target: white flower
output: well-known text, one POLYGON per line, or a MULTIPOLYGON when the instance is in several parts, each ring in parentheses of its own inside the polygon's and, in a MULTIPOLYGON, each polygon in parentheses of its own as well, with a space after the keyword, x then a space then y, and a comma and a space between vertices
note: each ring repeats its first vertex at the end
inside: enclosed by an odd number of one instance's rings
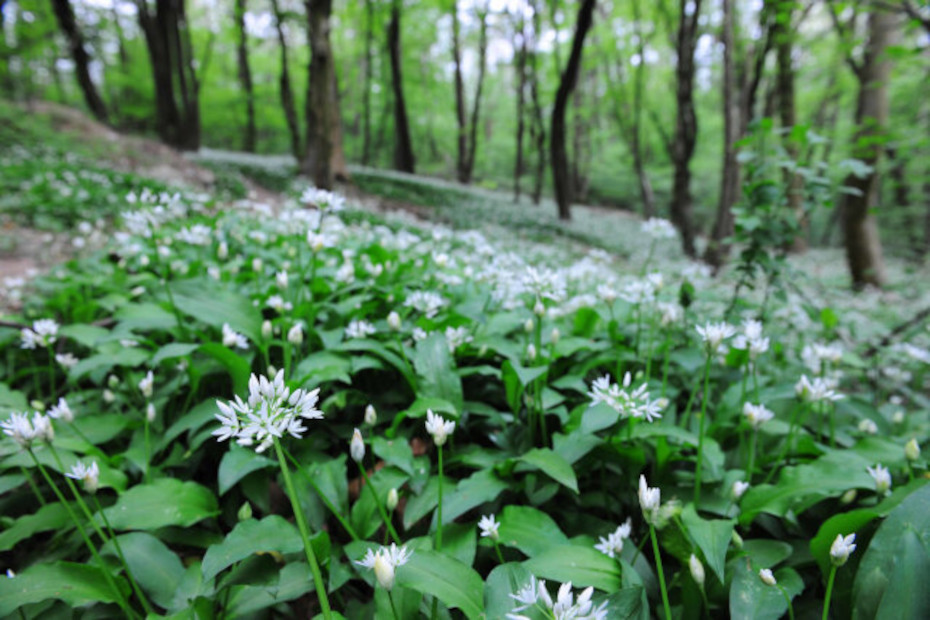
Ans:
POLYGON ((844 396, 834 391, 832 382, 821 377, 815 377, 813 380, 809 380, 806 375, 803 375, 795 386, 795 392, 802 401, 807 402, 820 402, 841 400, 844 396))
POLYGON ((777 583, 775 578, 771 569, 764 568, 759 570, 759 577, 762 582, 767 585, 771 586, 775 586, 777 583))
POLYGON ((488 537, 495 541, 499 540, 499 532, 500 522, 496 521, 494 514, 490 514, 481 517, 478 524, 482 537, 488 537))
POLYGON ((694 580, 699 586, 703 587, 705 580, 705 571, 703 565, 699 559, 692 553, 689 558, 689 570, 694 580))
POLYGON ((398 492, 396 487, 392 487, 389 491, 386 500, 386 507, 388 511, 393 511, 397 506, 399 501, 399 497, 398 492))
POLYGON ((287 333, 287 341, 292 344, 297 345, 301 345, 304 339, 303 328, 301 323, 297 323, 291 327, 287 333))
POLYGON ((459 347, 467 343, 472 342, 473 338, 470 336, 466 327, 462 326, 455 328, 447 327, 445 331, 445 336, 450 353, 454 353, 459 347))
POLYGON ((57 404, 51 407, 48 411, 49 416, 54 419, 61 419, 69 423, 74 420, 74 415, 66 400, 63 397, 58 400, 57 404))
POLYGON ((151 398, 153 393, 154 385, 154 379, 152 371, 148 371, 146 375, 143 378, 138 384, 138 387, 142 394, 146 398, 151 398))
POLYGON ((757 430, 761 427, 761 425, 770 420, 774 417, 774 413, 761 404, 756 405, 749 402, 745 402, 743 408, 743 414, 747 419, 753 428, 757 430))
POLYGON ((395 569, 409 561, 410 555, 405 546, 398 548, 393 542, 390 547, 382 547, 375 553, 369 548, 362 560, 355 561, 359 565, 373 570, 380 585, 386 590, 390 591, 394 585, 395 569))
POLYGON ((404 307, 410 307, 422 313, 428 318, 434 318, 442 308, 448 304, 447 300, 437 293, 430 291, 415 291, 410 293, 404 303, 404 307))
POLYGON ((838 567, 844 565, 847 561, 850 554, 857 548, 854 543, 856 535, 854 533, 845 537, 840 533, 831 546, 830 553, 832 563, 838 567))
POLYGON ((661 494, 660 489, 648 487, 645 477, 641 474, 639 482, 638 496, 642 511, 647 522, 653 523, 657 517, 660 506, 661 494))
POLYGON ((345 200, 343 196, 329 191, 313 187, 309 187, 302 192, 300 199, 301 202, 317 207, 321 211, 325 213, 331 213, 343 210, 345 205, 345 200))
POLYGON ((537 355, 536 346, 532 343, 528 343, 526 350, 526 359, 531 362, 532 362, 536 359, 537 355))
POLYGON ((702 326, 697 326, 696 329, 703 341, 708 352, 713 354, 718 352, 723 341, 736 333, 736 328, 726 322, 712 323, 709 322, 702 326))
POLYGON ((508 613, 507 618, 511 620, 522 620, 527 617, 517 613, 536 605, 542 605, 548 610, 548 616, 556 620, 606 620, 608 615, 606 602, 595 608, 591 600, 593 593, 593 587, 588 587, 578 595, 577 601, 573 595, 571 582, 560 585, 557 598, 553 601, 546 587, 546 582, 531 576, 530 582, 519 591, 511 596, 520 604, 514 608, 514 613, 508 613))
POLYGON ((391 311, 387 318, 387 323, 390 329, 394 331, 398 331, 402 328, 402 323, 401 319, 399 315, 396 311, 391 311))
POLYGON ((293 304, 289 302, 285 302, 283 298, 279 295, 271 295, 265 304, 279 313, 282 313, 293 309, 293 304))
POLYGON ((222 329, 223 345, 230 348, 234 347, 242 349, 248 349, 248 342, 245 336, 236 332, 230 327, 228 323, 224 323, 222 329))
POLYGON ((739 500, 750 486, 749 482, 737 480, 732 484, 730 493, 731 497, 734 502, 739 500))
POLYGON ((271 338, 273 334, 273 326, 270 320, 265 319, 262 323, 261 332, 263 339, 267 340, 271 338))
POLYGON ((434 443, 438 446, 442 446, 446 442, 447 436, 454 432, 455 426, 455 421, 446 421, 440 416, 433 413, 431 409, 427 409, 426 431, 433 437, 434 443))
POLYGON ((660 322, 662 326, 667 326, 678 322, 683 318, 684 314, 682 307, 678 303, 658 302, 656 308, 661 315, 660 322))
POLYGON ((36 432, 32 425, 29 421, 28 414, 23 413, 13 412, 10 418, 0 423, 0 427, 6 435, 14 439, 20 446, 28 449, 36 438, 36 432))
POLYGON ((345 337, 351 339, 366 338, 367 336, 375 334, 377 330, 374 325, 364 320, 352 320, 345 329, 345 337))
POLYGON ((377 413, 373 405, 369 404, 366 407, 364 414, 364 422, 370 426, 374 426, 377 421, 377 413))
POLYGON ((69 353, 63 353, 59 354, 56 354, 55 358, 56 362, 66 369, 70 369, 77 364, 79 360, 73 354, 69 353))
POLYGON ((157 412, 154 403, 148 402, 146 406, 146 420, 150 423, 154 422, 156 418, 157 412))
POLYGON ((662 399, 650 400, 646 382, 642 383, 639 387, 632 391, 628 389, 633 381, 630 373, 625 373, 622 387, 612 382, 609 375, 598 378, 592 384, 588 395, 591 399, 591 406, 603 403, 614 409, 623 417, 644 418, 650 422, 662 417, 660 412, 668 403, 662 399))
POLYGON ((878 431, 878 427, 876 423, 872 420, 868 418, 864 418, 859 422, 858 427, 859 431, 871 435, 875 435, 878 431))
POLYGON ((283 437, 285 432, 296 438, 301 438, 306 430, 301 419, 320 419, 324 414, 316 408, 320 388, 308 392, 299 389, 292 392, 284 383, 284 374, 282 370, 277 372, 272 382, 263 376, 252 375, 249 381, 249 396, 246 403, 238 396, 227 404, 217 400, 220 412, 215 416, 222 426, 212 433, 221 441, 234 437, 240 445, 251 446, 257 443, 256 451, 260 453, 273 445, 275 438, 283 437))
POLYGON ((887 495, 891 493, 892 480, 889 470, 880 464, 877 464, 874 468, 871 467, 867 467, 867 471, 874 481, 877 493, 887 495))
POLYGON ((34 349, 38 347, 46 348, 57 341, 57 335, 59 327, 58 323, 51 319, 41 319, 34 322, 31 329, 25 328, 21 330, 21 349, 34 349))
POLYGON ((366 450, 363 438, 358 428, 355 428, 350 443, 350 454, 352 459, 357 463, 361 463, 364 458, 366 450))
POLYGON ((916 461, 920 458, 921 452, 919 444, 917 441, 916 437, 912 437, 905 446, 905 455, 908 461, 916 461))
POLYGON ((96 492, 99 487, 99 469, 96 461, 92 461, 90 466, 86 467, 83 462, 78 461, 71 469, 70 473, 64 474, 70 478, 83 481, 85 490, 92 494, 96 492))
POLYGON ((288 274, 286 270, 283 270, 276 273, 276 283, 279 289, 287 289, 289 280, 288 274))
POLYGON ((641 230, 655 240, 668 239, 674 239, 677 233, 675 227, 670 221, 659 218, 651 218, 641 224, 641 230))
POLYGON ((617 527, 615 531, 610 533, 606 538, 599 536, 599 543, 595 544, 595 549, 613 559, 622 552, 623 546, 623 541, 630 537, 631 529, 631 520, 628 518, 626 522, 617 527))
POLYGON ((419 327, 414 327, 412 331, 412 336, 414 341, 418 342, 424 340, 428 337, 428 333, 423 329, 419 327))

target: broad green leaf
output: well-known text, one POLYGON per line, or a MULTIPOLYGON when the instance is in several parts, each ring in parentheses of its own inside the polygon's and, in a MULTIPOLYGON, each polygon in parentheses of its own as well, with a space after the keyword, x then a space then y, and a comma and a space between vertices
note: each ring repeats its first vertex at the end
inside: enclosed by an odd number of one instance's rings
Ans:
POLYGON ((513 597, 526 585, 530 582, 531 574, 521 563, 510 562, 498 566, 493 569, 486 580, 485 599, 485 612, 487 618, 504 618, 519 604, 513 597))
POLYGON ((395 466, 412 476, 414 474, 413 453, 411 448, 406 438, 401 437, 393 440, 376 435, 371 438, 372 450, 376 456, 384 460, 387 464, 395 466))
POLYGON ((417 383, 416 376, 405 360, 382 343, 374 340, 366 339, 353 339, 341 343, 334 349, 340 351, 369 353, 381 359, 395 368, 406 380, 411 390, 415 393, 417 392, 417 383))
POLYGON ((605 610, 608 618, 619 620, 649 619, 648 603, 645 596, 645 592, 643 586, 635 586, 633 587, 625 587, 606 598, 607 606, 605 610))
POLYGON ((220 462, 218 470, 218 479, 219 495, 223 495, 245 476, 254 471, 268 467, 273 467, 277 465, 274 461, 257 453, 253 450, 240 447, 236 444, 231 444, 229 451, 225 453, 220 462))
POLYGON ((114 505, 105 509, 105 513, 112 527, 117 530, 151 530, 169 526, 187 527, 219 513, 216 496, 206 487, 190 481, 185 482, 172 478, 163 478, 149 484, 138 485, 123 493, 114 505))
MULTIPOLYGON (((745 561, 737 561, 729 595, 729 611, 731 620, 777 620, 786 614, 788 605, 780 589, 767 585, 761 581, 757 569, 750 567, 745 561)), ((792 599, 804 589, 804 584, 799 575, 792 568, 784 568, 774 572, 774 576, 779 586, 792 599)))
POLYGON ((219 409, 216 404, 216 399, 209 399, 200 403, 178 419, 167 429, 158 445, 157 451, 161 451, 167 447, 178 437, 185 432, 193 432, 212 422, 218 426, 220 423, 215 421, 215 416, 219 413, 219 409))
MULTIPOLYGON (((86 565, 67 562, 47 563, 35 564, 13 578, 0 578, 0 616, 9 617, 15 610, 24 605, 52 599, 60 600, 69 605, 75 607, 97 602, 112 603, 119 600, 118 594, 111 588, 100 568, 86 565)), ((129 591, 129 585, 119 577, 113 577, 124 595, 129 591)))
POLYGON ((130 303, 119 308, 113 316, 120 322, 119 326, 127 329, 145 331, 164 330, 177 326, 177 317, 171 312, 154 303, 130 303))
POLYGON ((681 518, 690 535, 701 550, 709 566, 717 576, 721 583, 725 583, 725 568, 726 556, 735 522, 731 520, 705 520, 698 516, 692 504, 688 504, 682 512, 681 518))
POLYGON ((230 617, 242 617, 278 604, 296 599, 313 590, 313 579, 308 565, 304 562, 292 562, 282 567, 277 583, 269 586, 237 586, 233 588, 234 592, 229 601, 228 613, 230 617))
POLYGON ((218 343, 209 342, 202 345, 199 350, 217 360, 227 371, 232 379, 234 392, 238 394, 244 394, 248 393, 248 384, 251 374, 251 368, 249 363, 239 355, 230 349, 218 343))
POLYGON ((73 380, 79 379, 88 374, 94 372, 104 374, 116 366, 135 367, 147 360, 151 353, 141 348, 122 348, 115 351, 104 352, 82 359, 69 370, 69 377, 73 380))
MULTIPOLYGON (((0 533, 0 551, 7 551, 13 548, 19 542, 39 533, 63 528, 68 525, 73 526, 67 510, 60 502, 54 502, 41 507, 33 514, 25 515, 18 518, 8 527, 0 533)), ((76 504, 73 509, 77 510, 76 504)))
POLYGON ((593 546, 561 545, 551 547, 542 553, 524 562, 524 566, 537 577, 565 582, 570 581, 576 586, 581 587, 592 586, 606 592, 613 592, 621 588, 621 579, 619 567, 616 561, 594 549, 593 546))
POLYGON ((232 329, 245 335, 253 342, 261 341, 261 314, 249 298, 236 292, 221 284, 204 278, 172 282, 169 286, 174 304, 181 312, 215 328, 222 328, 223 323, 228 323, 232 329))
POLYGON ((21 412, 28 408, 27 398, 22 392, 10 389, 8 385, 4 383, 0 383, 0 412, 7 412, 14 411, 21 412))
POLYGON ((499 532, 501 544, 516 548, 529 557, 533 557, 542 553, 551 547, 569 544, 569 540, 549 515, 533 507, 516 505, 507 505, 500 516, 500 525, 499 532))
POLYGON ((204 581, 208 581, 233 564, 256 553, 278 552, 283 554, 300 552, 304 547, 296 527, 278 515, 270 515, 261 520, 251 519, 239 522, 220 544, 209 547, 202 561, 202 570, 204 581))
MULTIPOLYGON (((155 603, 164 608, 170 608, 179 585, 184 576, 185 570, 180 558, 158 539, 148 533, 134 532, 117 537, 119 545, 133 575, 140 586, 155 603)), ((100 552, 118 557, 111 541, 100 552)))
POLYGON ((351 374, 352 364, 351 359, 330 351, 323 350, 312 353, 303 359, 298 365, 293 374, 302 388, 312 389, 326 382, 340 382, 348 384, 352 383, 351 374))
POLYGON ((99 340, 110 334, 109 330, 103 327, 87 324, 69 324, 71 325, 62 326, 59 331, 59 335, 69 338, 88 348, 92 349, 99 340))
POLYGON ((559 483, 577 493, 579 492, 576 477, 571 465, 559 454, 547 448, 534 448, 517 459, 526 464, 532 469, 538 469, 559 483))
POLYGON ((303 470, 312 477, 320 491, 334 507, 340 510, 343 516, 348 513, 348 490, 347 461, 345 453, 335 458, 328 458, 319 463, 313 463, 303 470))
POLYGON ((197 350, 201 345, 197 344, 172 342, 160 348, 151 359, 151 365, 156 366, 165 360, 169 360, 187 356, 197 350))
POLYGON ((461 379, 455 371, 455 365, 445 337, 439 333, 434 333, 424 340, 417 343, 413 361, 418 378, 418 395, 443 399, 453 404, 460 415, 464 402, 461 379))
POLYGON ((468 618, 480 618, 484 609, 484 582, 480 575, 470 567, 442 553, 428 550, 416 550, 407 563, 397 568, 396 579, 398 584, 436 597, 450 608, 457 608, 468 618))
POLYGON ((508 484, 501 480, 490 470, 480 470, 469 477, 459 482, 457 486, 449 493, 448 487, 444 487, 443 508, 443 523, 448 523, 469 510, 487 502, 493 501, 501 493, 508 488, 508 484))

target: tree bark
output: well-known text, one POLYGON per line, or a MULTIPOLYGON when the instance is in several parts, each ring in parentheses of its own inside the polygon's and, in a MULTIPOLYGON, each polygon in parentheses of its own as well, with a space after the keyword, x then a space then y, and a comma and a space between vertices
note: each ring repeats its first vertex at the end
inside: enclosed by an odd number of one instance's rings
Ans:
POLYGON ((479 35, 479 70, 474 101, 472 105, 468 151, 465 166, 463 183, 467 184, 471 183, 476 157, 478 141, 477 137, 484 80, 486 72, 488 39, 487 34, 487 8, 479 9, 480 28, 479 35))
POLYGON ((516 34, 513 46, 516 51, 515 62, 517 91, 516 112, 517 123, 516 140, 516 159, 513 172, 514 184, 514 203, 519 202, 521 191, 521 178, 524 171, 524 147, 525 119, 526 113, 525 106, 527 78, 527 58, 528 50, 525 17, 521 14, 519 18, 519 30, 516 34), (519 42, 516 41, 516 36, 519 36, 519 42))
POLYGON ((697 37, 698 18, 701 7, 701 0, 680 0, 680 18, 676 43, 677 60, 676 69, 676 122, 674 138, 671 146, 670 153, 674 168, 672 199, 670 207, 671 219, 681 235, 683 252, 690 257, 696 256, 693 216, 693 202, 690 186, 691 177, 690 162, 694 152, 697 133, 697 122, 693 97, 693 83, 695 71, 694 56, 697 37), (688 9, 690 5, 693 9, 689 16, 688 9))
POLYGON ((371 94, 373 79, 373 74, 374 0, 365 0, 365 10, 366 16, 365 29, 365 40, 364 89, 362 95, 362 118, 363 130, 362 165, 369 166, 371 155, 371 94))
POLYGON ((298 168, 302 169, 305 155, 302 145, 299 122, 290 78, 288 49, 283 29, 283 15, 277 0, 270 0, 275 19, 275 24, 281 56, 281 69, 279 77, 279 87, 282 106, 289 132, 292 153, 298 163, 298 168))
POLYGON ((581 62, 584 40, 592 24, 596 0, 583 0, 579 10, 569 59, 561 77, 554 104, 552 115, 550 137, 550 154, 558 213, 560 220, 571 220, 570 206, 573 196, 573 192, 565 138, 565 114, 569 99, 577 83, 581 62))
POLYGON ((197 150, 200 145, 200 121, 197 78, 193 66, 193 58, 183 0, 159 0, 156 4, 154 13, 150 10, 147 0, 136 0, 140 25, 145 37, 153 74, 156 110, 156 131, 164 143, 182 150, 197 150))
POLYGON ((390 59, 394 100, 395 134, 396 141, 394 156, 394 167, 399 171, 411 173, 415 173, 415 162, 403 89, 401 62, 401 0, 392 0, 391 15, 387 33, 388 49, 390 59))
POLYGON ((302 164, 301 172, 311 178, 316 187, 329 190, 333 188, 334 178, 331 162, 334 147, 331 125, 340 121, 333 99, 334 62, 329 38, 332 0, 307 0, 306 5, 311 56, 305 110, 306 138, 306 156, 302 164))
POLYGON ((539 52, 539 38, 541 31, 541 20, 535 0, 531 0, 530 5, 533 11, 533 34, 534 40, 532 53, 529 57, 529 64, 530 91, 532 106, 532 121, 530 126, 531 140, 536 146, 536 165, 532 198, 533 204, 538 206, 541 200, 546 162, 546 151, 545 147, 546 137, 545 123, 540 99, 539 88, 538 58, 539 52))
POLYGON ((75 71, 77 80, 88 108, 96 119, 104 123, 108 123, 108 113, 104 102, 90 76, 89 67, 90 58, 85 46, 83 34, 77 23, 74 12, 69 0, 53 0, 53 10, 60 28, 68 43, 70 54, 75 64, 75 71))
POLYGON ((739 187, 739 173, 736 155, 736 143, 739 138, 740 112, 735 92, 734 65, 733 7, 732 0, 722 0, 722 41, 724 46, 723 63, 723 83, 724 151, 721 190, 716 218, 712 235, 703 259, 716 270, 724 263, 729 252, 729 245, 725 239, 733 234, 734 220, 731 210, 737 199, 739 187))
POLYGON ((257 133, 256 129, 253 82, 249 63, 247 35, 245 25, 246 0, 236 0, 234 14, 238 38, 237 45, 238 76, 246 99, 246 124, 243 139, 243 148, 245 152, 254 153, 256 148, 256 139, 257 133))
POLYGON ((634 168, 639 184, 641 197, 643 204, 643 214, 646 219, 653 217, 655 213, 655 199, 651 182, 645 167, 641 138, 642 134, 643 84, 645 73, 645 38, 642 27, 640 0, 633 0, 634 27, 637 40, 637 52, 641 62, 635 67, 634 78, 633 103, 633 123, 631 139, 631 149, 634 162, 634 168))
POLYGON ((896 17, 881 10, 873 10, 868 16, 868 39, 862 61, 858 68, 859 90, 855 120, 858 128, 855 138, 854 155, 873 169, 862 177, 850 174, 844 184, 858 191, 855 195, 845 195, 843 224, 847 259, 854 289, 859 290, 868 285, 882 286, 886 280, 877 221, 872 212, 878 205, 880 173, 878 169, 884 149, 881 144, 888 118, 887 84, 890 78, 891 63, 884 50, 893 43, 896 17))

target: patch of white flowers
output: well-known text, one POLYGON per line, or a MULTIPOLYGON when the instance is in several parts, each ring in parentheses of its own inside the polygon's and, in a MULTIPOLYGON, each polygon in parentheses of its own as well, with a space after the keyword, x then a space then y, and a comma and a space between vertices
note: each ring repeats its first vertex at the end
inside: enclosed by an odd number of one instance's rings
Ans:
POLYGON ((591 400, 591 406, 595 406, 601 403, 605 404, 615 410, 624 418, 643 418, 650 422, 662 417, 661 410, 667 405, 663 399, 650 400, 646 382, 634 390, 629 389, 632 382, 631 374, 626 372, 622 386, 612 382, 610 376, 606 375, 595 380, 592 384, 588 395, 591 400))
POLYGON ((555 601, 548 591, 545 580, 537 580, 535 576, 531 576, 530 582, 515 594, 510 595, 519 603, 512 612, 507 614, 508 620, 529 620, 529 616, 519 613, 535 607, 540 609, 549 617, 559 620, 604 620, 608 619, 607 602, 595 607, 591 600, 593 593, 593 587, 589 587, 584 590, 575 598, 570 581, 560 585, 555 601))

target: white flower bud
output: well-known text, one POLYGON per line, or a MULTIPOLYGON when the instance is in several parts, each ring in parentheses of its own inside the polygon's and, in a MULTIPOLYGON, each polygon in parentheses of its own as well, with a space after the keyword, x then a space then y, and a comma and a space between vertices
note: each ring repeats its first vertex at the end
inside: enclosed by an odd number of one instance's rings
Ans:
POLYGON ((771 569, 764 568, 759 570, 759 577, 762 582, 767 585, 771 586, 775 586, 777 583, 771 569))
POLYGON ((274 379, 274 378, 277 374, 277 369, 273 365, 269 365, 267 369, 267 375, 270 379, 274 379))
POLYGON ((276 283, 279 288, 284 289, 288 288, 289 279, 287 271, 280 271, 276 273, 276 283))
POLYGON ((905 412, 902 410, 896 410, 892 416, 892 421, 896 424, 900 424, 904 422, 905 418, 905 412))
POLYGON ((260 272, 262 270, 263 264, 262 259, 257 257, 252 260, 252 270, 256 272, 260 272))
POLYGON ((546 309, 544 305, 538 298, 533 309, 535 315, 539 317, 543 317, 546 313, 546 309))
POLYGON ((553 328, 550 337, 550 339, 553 345, 558 344, 561 336, 559 328, 553 328))
POLYGON ((264 320, 262 324, 261 332, 263 339, 270 339, 272 335, 272 324, 270 320, 264 320))
POLYGON ((703 587, 705 580, 705 571, 703 565, 697 557, 693 554, 691 554, 689 560, 689 570, 694 580, 699 586, 703 587))
POLYGON ((217 256, 219 260, 226 260, 228 257, 228 244, 223 240, 218 247, 217 256))
POLYGON ((120 380, 117 376, 113 375, 109 375, 107 380, 107 384, 109 388, 114 389, 120 384, 120 380))
POLYGON ((144 255, 140 257, 140 266, 145 267, 146 267, 150 264, 150 260, 148 256, 144 255))
POLYGON ((399 315, 396 311, 392 311, 387 318, 387 323, 390 328, 395 331, 400 331, 402 323, 401 319, 399 315))
POLYGON ((373 569, 376 577, 379 583, 384 589, 389 591, 393 588, 395 577, 395 571, 394 566, 388 558, 379 553, 374 560, 373 569))
POLYGON ((30 402, 30 407, 35 410, 41 412, 45 411, 45 405, 42 401, 35 399, 30 402))
POLYGON ((377 419, 377 413, 373 405, 370 404, 366 406, 364 414, 364 421, 367 425, 372 426, 376 425, 377 419))
POLYGON ((388 511, 394 511, 398 505, 399 499, 398 493, 397 489, 392 487, 389 491, 387 497, 386 503, 386 507, 388 511))
POLYGON ((111 390, 105 389, 102 394, 102 397, 105 403, 111 403, 115 401, 115 396, 111 390))
POLYGON ((288 332, 287 335, 287 339, 289 343, 293 344, 298 345, 302 344, 303 340, 303 332, 301 323, 296 323, 288 332))
POLYGON ((530 343, 527 347, 526 353, 527 359, 531 362, 535 360, 537 356, 537 352, 534 344, 530 343))
POLYGON ((731 490, 731 498, 734 502, 738 501, 749 487, 751 485, 747 482, 738 480, 733 483, 731 490))
POLYGON ((856 535, 854 533, 845 537, 839 533, 831 546, 830 553, 832 563, 839 568, 847 562, 850 555, 856 548, 854 543, 856 535))
POLYGON ((850 489, 841 496, 840 501, 841 505, 847 505, 853 502, 856 498, 858 493, 857 489, 850 489))
POLYGON ((916 439, 916 437, 910 439, 907 443, 905 447, 905 455, 908 461, 916 461, 920 458, 921 452, 919 444, 916 439))
POLYGON ((146 418, 149 423, 155 422, 156 417, 156 409, 153 403, 149 402, 146 407, 146 418))
POLYGON ((366 448, 360 431, 356 428, 354 430, 352 438, 350 442, 350 453, 351 457, 356 463, 360 463, 364 459, 366 448))
POLYGON ((524 328, 525 332, 529 333, 533 332, 535 325, 535 324, 532 318, 528 318, 524 324, 524 328))

